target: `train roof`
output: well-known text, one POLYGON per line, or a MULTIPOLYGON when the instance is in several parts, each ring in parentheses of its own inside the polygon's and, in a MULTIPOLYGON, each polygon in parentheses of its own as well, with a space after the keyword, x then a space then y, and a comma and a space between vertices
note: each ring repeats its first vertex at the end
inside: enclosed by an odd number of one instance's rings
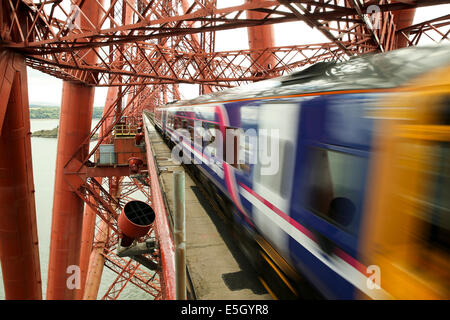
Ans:
POLYGON ((438 46, 416 47, 406 48, 379 54, 368 54, 352 58, 344 62, 320 62, 285 76, 261 81, 197 97, 193 99, 178 101, 165 106, 181 106, 242 99, 249 99, 263 97, 332 91, 367 89, 378 89, 399 87, 405 84, 410 80, 433 69, 450 64, 450 45, 440 45, 438 46))

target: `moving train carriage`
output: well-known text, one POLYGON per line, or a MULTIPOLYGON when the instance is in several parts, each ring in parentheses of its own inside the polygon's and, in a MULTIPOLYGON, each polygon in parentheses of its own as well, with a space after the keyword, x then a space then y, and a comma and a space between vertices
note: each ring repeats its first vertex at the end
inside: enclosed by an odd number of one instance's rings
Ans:
POLYGON ((316 287, 324 297, 342 299, 367 298, 383 299, 396 298, 417 298, 448 299, 450 283, 449 231, 450 227, 450 46, 404 49, 389 53, 355 58, 343 63, 320 63, 291 75, 180 102, 155 110, 155 124, 183 153, 234 204, 236 221, 256 235, 262 236, 287 262, 316 287), (198 140, 199 132, 204 133, 203 138, 198 140))

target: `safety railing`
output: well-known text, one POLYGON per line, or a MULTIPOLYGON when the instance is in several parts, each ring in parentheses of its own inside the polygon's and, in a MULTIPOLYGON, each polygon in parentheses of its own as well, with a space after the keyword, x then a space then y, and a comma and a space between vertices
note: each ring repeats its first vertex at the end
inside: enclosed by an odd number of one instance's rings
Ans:
POLYGON ((113 131, 113 135, 117 137, 124 136, 133 136, 137 134, 138 132, 138 125, 134 124, 124 124, 118 123, 120 124, 116 124, 113 131))

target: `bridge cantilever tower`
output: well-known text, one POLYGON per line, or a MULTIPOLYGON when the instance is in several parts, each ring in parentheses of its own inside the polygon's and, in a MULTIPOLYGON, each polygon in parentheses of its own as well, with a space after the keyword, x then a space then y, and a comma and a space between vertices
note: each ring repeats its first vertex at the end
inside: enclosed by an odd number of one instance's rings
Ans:
POLYGON ((444 0, 369 0, 247 0, 233 6, 214 0, 74 0, 70 1, 4 0, 0 7, 0 149, 0 252, 6 299, 42 299, 34 193, 26 65, 63 80, 63 88, 54 197, 47 293, 47 299, 96 299, 104 265, 118 274, 103 299, 116 299, 130 282, 156 299, 174 299, 173 246, 167 219, 163 218, 165 210, 151 150, 146 150, 142 130, 142 111, 181 98, 179 83, 197 85, 199 95, 284 74, 303 66, 322 61, 347 59, 352 56, 372 52, 383 52, 407 46, 415 46, 425 39, 441 42, 449 40, 450 15, 432 17, 418 24, 413 24, 415 9, 450 3, 444 0), (160 246, 140 259, 119 257, 116 250, 121 236, 117 223, 119 214, 137 189, 146 195, 156 213, 156 220, 143 240, 156 239, 160 246), (296 46, 276 46, 273 25, 301 20, 328 41, 315 44, 303 44, 300 35, 296 46), (244 50, 215 51, 216 33, 237 28, 248 28, 249 48, 244 50), (108 87, 103 117, 94 129, 90 128, 95 87, 108 87), (80 267, 82 282, 81 289, 72 290, 67 287, 67 268, 74 265, 80 267), (90 137, 99 132, 99 140, 89 149, 90 137), (142 160, 130 163, 132 157, 142 160))

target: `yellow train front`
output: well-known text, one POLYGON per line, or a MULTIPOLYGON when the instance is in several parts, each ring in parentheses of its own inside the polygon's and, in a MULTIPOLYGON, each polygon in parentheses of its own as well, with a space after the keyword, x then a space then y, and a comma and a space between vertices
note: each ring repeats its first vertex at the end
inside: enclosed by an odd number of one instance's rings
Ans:
MULTIPOLYGON (((410 81, 404 86, 396 90, 371 112, 374 117, 383 119, 378 125, 370 175, 369 195, 366 207, 360 250, 364 255, 365 265, 373 265, 371 280, 379 282, 379 286, 391 297, 399 299, 450 299, 450 104, 450 65, 445 65, 410 81)), ((403 66, 408 69, 416 66, 403 66)))
POLYGON ((194 161, 193 168, 203 177, 202 181, 228 204, 230 215, 256 245, 247 247, 246 251, 253 261, 268 260, 290 290, 298 294, 303 288, 295 286, 300 282, 309 283, 326 299, 450 299, 450 234, 450 46, 410 48, 384 54, 363 56, 341 63, 323 62, 291 75, 167 105, 155 110, 155 123, 164 136, 183 151, 184 157, 194 161), (264 174, 264 166, 259 157, 263 153, 276 159, 276 169, 264 174), (270 139, 276 131, 276 144, 261 144, 261 137, 270 139), (207 139, 196 133, 201 131, 207 133, 207 139), (224 142, 220 147, 214 144, 219 140, 224 142))

